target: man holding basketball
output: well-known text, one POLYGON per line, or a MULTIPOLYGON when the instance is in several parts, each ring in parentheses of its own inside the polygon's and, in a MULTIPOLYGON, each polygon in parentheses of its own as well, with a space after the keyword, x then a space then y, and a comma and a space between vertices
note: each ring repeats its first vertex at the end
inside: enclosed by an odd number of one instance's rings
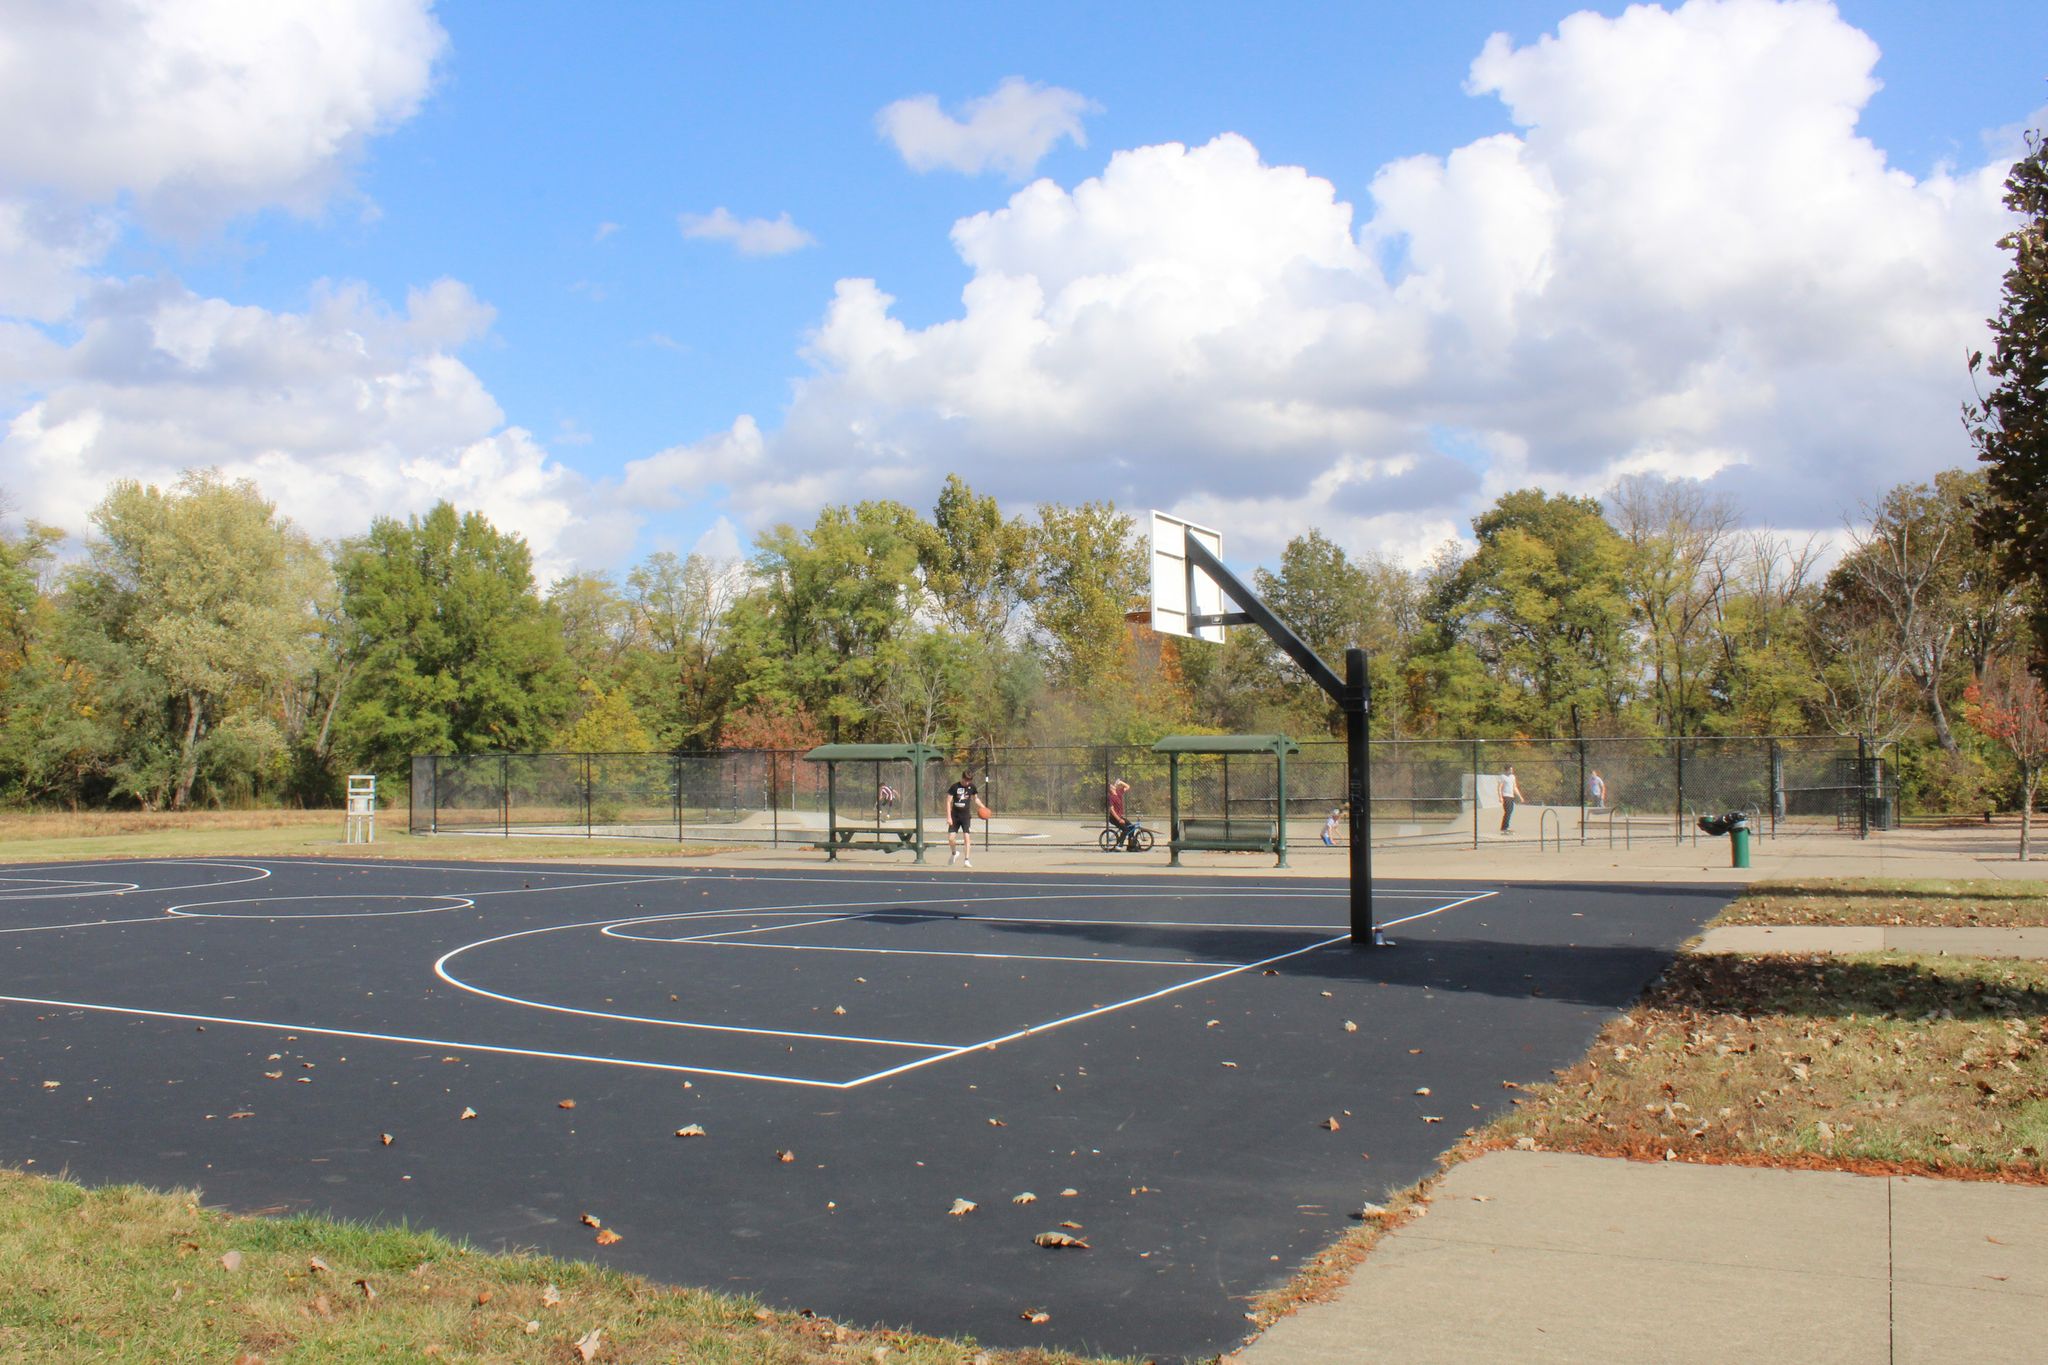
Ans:
POLYGON ((964 840, 965 866, 972 867, 972 821, 977 814, 986 819, 990 812, 978 799, 977 788, 973 785, 971 772, 963 771, 959 780, 946 789, 948 820, 947 839, 951 854, 949 864, 963 861, 962 853, 964 840))

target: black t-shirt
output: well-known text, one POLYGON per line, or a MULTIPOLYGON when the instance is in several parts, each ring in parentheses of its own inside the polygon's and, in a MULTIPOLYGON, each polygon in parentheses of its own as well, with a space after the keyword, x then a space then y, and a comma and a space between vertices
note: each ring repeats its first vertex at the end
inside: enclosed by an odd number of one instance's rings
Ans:
POLYGON ((955 783, 947 789, 950 816, 955 821, 963 821, 970 818, 977 794, 977 788, 964 780, 955 783))

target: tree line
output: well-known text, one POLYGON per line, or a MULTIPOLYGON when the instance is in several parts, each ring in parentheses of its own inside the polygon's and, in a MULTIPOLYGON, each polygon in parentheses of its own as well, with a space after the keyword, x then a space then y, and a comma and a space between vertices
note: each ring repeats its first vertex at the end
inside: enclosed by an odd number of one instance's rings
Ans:
MULTIPOLYGON (((1159 638, 1143 627, 1148 555, 1134 517, 1108 503, 1044 504, 1019 517, 950 476, 928 514, 891 500, 825 507, 809 527, 774 526, 742 562, 655 552, 620 575, 580 571, 540 587, 522 539, 449 504, 326 546, 297 531, 251 484, 196 470, 169 489, 117 483, 95 510, 80 556, 60 566, 61 532, 35 524, 0 538, 0 798, 13 805, 187 807, 255 802, 331 804, 348 770, 403 779, 411 755, 554 749, 601 752, 807 746, 832 738, 930 742, 954 750, 1015 743, 1142 742, 1173 731, 1341 732, 1329 700, 1255 630, 1235 630, 1220 647, 1159 638)), ((1356 643, 1371 653, 1376 737, 1863 733, 1892 746, 1922 803, 1953 809, 1999 799, 2017 776, 1994 742, 1960 720, 1998 659, 2019 655, 2035 597, 2003 571, 1979 527, 1989 495, 1984 475, 1956 470, 1887 493, 1835 568, 1820 573, 1814 546, 1739 526, 1733 508, 1691 484, 1630 478, 1603 499, 1525 490, 1506 494, 1474 520, 1471 547, 1449 546, 1419 573, 1308 528, 1252 578, 1259 593, 1327 658, 1356 643)))

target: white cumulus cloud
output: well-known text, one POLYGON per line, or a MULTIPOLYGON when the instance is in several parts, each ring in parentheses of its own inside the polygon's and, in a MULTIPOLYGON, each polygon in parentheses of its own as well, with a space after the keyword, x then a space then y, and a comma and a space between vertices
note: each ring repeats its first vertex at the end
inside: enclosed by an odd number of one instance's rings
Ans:
POLYGON ((967 101, 957 117, 944 111, 935 95, 923 94, 891 102, 876 115, 877 129, 913 170, 924 172, 943 168, 971 175, 997 169, 1018 180, 1026 177, 1063 137, 1085 147, 1084 116, 1100 109, 1092 100, 1071 90, 1010 76, 988 94, 967 101))
POLYGON ((757 218, 741 219, 720 205, 708 214, 679 214, 679 226, 685 238, 729 242, 739 254, 747 256, 770 256, 786 254, 814 244, 816 238, 793 222, 787 211, 773 219, 757 218))
POLYGON ((902 321, 880 282, 842 279, 814 332, 787 419, 738 465, 677 456, 641 472, 721 494, 750 526, 809 501, 888 494, 923 503, 948 469, 1015 504, 1104 497, 1183 510, 1234 532, 1241 553, 1266 556, 1309 524, 1414 559, 1504 491, 1531 484, 1589 492, 1643 469, 1701 478, 1778 527, 1831 527, 1856 500, 1969 459, 1955 416, 1968 387, 1961 363, 1997 302, 2004 162, 1913 177, 1857 131, 1876 82, 1877 47, 1824 2, 1694 0, 1674 10, 1638 5, 1613 18, 1580 13, 1528 46, 1495 37, 1473 61, 1467 93, 1500 104, 1506 129, 1441 153, 1423 153, 1382 166, 1358 206, 1308 169, 1269 164, 1240 136, 1119 151, 1098 175, 1069 188, 1041 179, 953 227, 953 246, 972 273, 956 315, 920 328, 902 321))

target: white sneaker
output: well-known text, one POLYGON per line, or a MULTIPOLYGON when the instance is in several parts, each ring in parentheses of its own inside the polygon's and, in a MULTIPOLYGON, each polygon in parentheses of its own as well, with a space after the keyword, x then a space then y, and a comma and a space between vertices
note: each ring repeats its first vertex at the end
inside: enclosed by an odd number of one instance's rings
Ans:
POLYGON ((965 866, 970 867, 972 866, 971 857, 965 860, 965 866))
POLYGON ((959 860, 959 853, 956 851, 949 856, 949 865, 956 864, 959 860))

